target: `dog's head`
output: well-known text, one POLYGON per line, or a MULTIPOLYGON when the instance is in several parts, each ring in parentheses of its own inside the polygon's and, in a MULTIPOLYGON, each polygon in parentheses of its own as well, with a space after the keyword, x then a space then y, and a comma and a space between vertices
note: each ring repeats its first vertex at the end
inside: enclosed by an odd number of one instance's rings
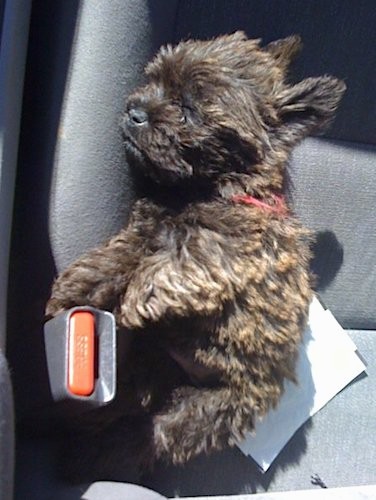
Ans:
POLYGON ((294 85, 286 83, 286 71, 291 61, 300 48, 300 39, 295 35, 260 48, 259 40, 249 40, 242 31, 208 41, 185 41, 174 47, 169 46, 162 48, 145 70, 149 83, 134 92, 129 98, 123 123, 127 150, 146 174, 161 183, 169 183, 190 178, 212 179, 223 173, 234 172, 268 172, 272 169, 280 169, 292 147, 308 134, 326 125, 332 117, 345 88, 344 82, 329 76, 307 79, 294 85))

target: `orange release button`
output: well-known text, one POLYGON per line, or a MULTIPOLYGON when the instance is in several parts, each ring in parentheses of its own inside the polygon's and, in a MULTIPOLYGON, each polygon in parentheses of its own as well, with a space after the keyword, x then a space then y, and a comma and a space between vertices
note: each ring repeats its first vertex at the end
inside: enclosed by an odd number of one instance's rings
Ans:
POLYGON ((95 377, 95 319, 93 313, 86 311, 77 311, 71 315, 69 322, 69 341, 68 364, 68 388, 71 393, 81 396, 89 396, 94 391, 95 377))

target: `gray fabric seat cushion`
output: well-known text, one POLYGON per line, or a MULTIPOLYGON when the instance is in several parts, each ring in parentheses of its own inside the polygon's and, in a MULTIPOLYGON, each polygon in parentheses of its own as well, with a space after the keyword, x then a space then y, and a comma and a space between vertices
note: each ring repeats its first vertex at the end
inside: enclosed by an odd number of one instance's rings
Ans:
MULTIPOLYGON (((350 335, 368 364, 367 376, 361 376, 338 395, 300 429, 283 450, 267 473, 262 474, 254 462, 245 456, 236 448, 226 450, 208 457, 201 456, 191 461, 184 467, 176 467, 159 464, 151 475, 146 476, 141 480, 142 485, 168 497, 181 496, 227 495, 244 494, 267 491, 281 491, 315 489, 320 488, 311 484, 311 476, 317 473, 329 488, 373 484, 375 479, 376 447, 376 418, 373 396, 376 391, 376 365, 373 358, 376 347, 376 335, 371 331, 350 331, 350 335)), ((82 494, 91 486, 86 484, 74 487, 56 480, 56 450, 52 441, 26 440, 19 443, 19 454, 16 475, 16 500, 42 500, 51 498, 51 490, 55 500, 77 499, 78 493, 82 494)), ((124 471, 124 482, 127 482, 127 471, 124 471)))
POLYGON ((317 239, 313 269, 318 275, 317 285, 322 299, 344 328, 376 329, 376 192, 375 188, 376 176, 376 147, 342 141, 310 138, 294 151, 290 164, 291 192, 295 211, 305 225, 316 232, 317 239))
POLYGON ((160 500, 166 497, 146 488, 137 485, 106 482, 98 482, 92 484, 82 496, 82 500, 103 500, 104 498, 110 500, 160 500))
MULTIPOLYGON (((361 486, 357 487, 327 489, 316 491, 301 491, 282 493, 270 493, 251 495, 238 495, 235 500, 374 500, 376 497, 376 486, 361 486)), ((102 483, 94 483, 81 498, 84 500, 102 500, 104 497, 107 500, 122 500, 126 498, 128 500, 157 499, 166 497, 152 496, 153 493, 143 488, 129 484, 109 483, 104 482, 102 483)), ((227 496, 212 496, 208 497, 187 497, 187 500, 201 499, 205 498, 208 500, 232 500, 227 496)))
MULTIPOLYGON (((324 489, 317 491, 311 491, 307 490, 291 492, 272 493, 268 493, 252 495, 245 495, 237 496, 235 500, 374 500, 376 497, 376 486, 361 486, 359 487, 338 488, 330 489, 324 489)), ((214 497, 204 497, 208 500, 231 500, 225 496, 216 496, 214 497)), ((192 500, 198 497, 192 497, 188 500, 192 500)))
MULTIPOLYGON (((51 246, 57 270, 61 270, 86 250, 91 248, 119 230, 127 221, 130 206, 134 198, 134 189, 126 162, 120 123, 126 97, 142 79, 143 66, 152 55, 156 47, 163 43, 173 30, 176 1, 162 2, 158 0, 151 3, 145 1, 115 0, 111 2, 81 2, 79 10, 74 42, 70 56, 68 74, 63 100, 63 105, 59 115, 51 113, 50 122, 58 119, 61 132, 56 140, 49 212, 51 246)), ((59 74, 54 77, 60 82, 63 75, 59 74)), ((54 29, 62 31, 58 24, 54 29)))

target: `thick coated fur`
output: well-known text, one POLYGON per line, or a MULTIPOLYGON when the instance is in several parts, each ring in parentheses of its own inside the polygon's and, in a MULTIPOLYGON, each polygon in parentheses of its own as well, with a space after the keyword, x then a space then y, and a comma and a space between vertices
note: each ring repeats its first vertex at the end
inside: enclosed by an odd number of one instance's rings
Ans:
POLYGON ((287 68, 300 47, 299 37, 293 36, 260 48, 260 40, 250 40, 241 32, 207 41, 185 41, 174 47, 164 47, 145 69, 148 82, 129 97, 123 122, 125 143, 130 163, 137 177, 141 177, 147 194, 135 203, 128 225, 107 243, 80 258, 56 279, 47 308, 49 317, 75 305, 89 305, 114 312, 121 336, 132 337, 127 357, 119 360, 119 393, 116 402, 103 412, 102 448, 96 459, 87 459, 91 467, 102 460, 110 465, 97 475, 107 478, 115 464, 115 448, 131 447, 134 462, 151 463, 156 457, 183 463, 198 454, 233 445, 252 429, 256 419, 278 404, 285 379, 294 380, 297 351, 307 319, 308 306, 312 296, 309 273, 310 235, 290 213, 235 201, 238 195, 250 195, 273 207, 283 188, 285 166, 292 148, 310 133, 319 130, 330 122, 345 88, 342 82, 330 76, 309 78, 292 85, 286 79, 287 68), (120 438, 128 432, 133 436, 133 442, 120 438))

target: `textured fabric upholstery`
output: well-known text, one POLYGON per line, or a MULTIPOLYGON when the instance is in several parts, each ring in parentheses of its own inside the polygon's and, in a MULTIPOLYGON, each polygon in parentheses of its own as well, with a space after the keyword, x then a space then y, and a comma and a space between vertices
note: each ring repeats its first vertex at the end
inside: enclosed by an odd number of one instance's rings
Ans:
POLYGON ((59 133, 56 139, 50 210, 51 243, 56 265, 60 270, 86 250, 94 246, 121 228, 126 222, 133 196, 132 186, 125 160, 120 125, 126 95, 141 81, 143 66, 153 53, 155 48, 172 36, 176 0, 162 5, 162 1, 153 2, 116 0, 109 2, 93 1, 81 3, 75 31, 75 37, 71 52, 59 123, 59 133))
MULTIPOLYGON (((376 486, 360 486, 358 487, 339 488, 327 489, 322 489, 314 491, 307 490, 303 490, 292 492, 268 493, 264 493, 253 495, 240 495, 236 497, 236 500, 374 500, 376 497, 376 486)), ((207 500, 228 500, 228 497, 224 496, 214 496, 204 498, 207 500)), ((188 497, 187 500, 197 499, 197 497, 188 497)), ((110 487, 108 491, 112 491, 110 487)), ((115 496, 113 500, 117 500, 115 496)), ((127 492, 125 488, 124 493, 127 492)))
MULTIPOLYGON (((235 500, 374 500, 376 496, 376 487, 372 486, 361 486, 359 487, 339 488, 314 491, 303 491, 259 494, 253 495, 238 495, 235 500)), ((129 500, 138 500, 152 498, 162 498, 160 497, 153 497, 147 496, 144 489, 135 489, 138 488, 130 484, 108 483, 94 483, 84 495, 83 500, 98 500, 103 498, 104 492, 106 500, 122 500, 126 498, 129 500)), ((213 496, 203 497, 187 497, 187 500, 221 500, 229 500, 227 496, 213 496)))
POLYGON ((108 500, 156 500, 166 498, 153 491, 137 485, 105 482, 100 482, 92 484, 82 496, 82 500, 101 500, 105 498, 108 500))
POLYGON ((318 288, 322 299, 345 328, 376 329, 376 189, 376 147, 353 143, 312 138, 305 141, 294 153, 290 164, 291 192, 296 212, 302 221, 317 234, 316 255, 312 266, 318 277, 318 288))

